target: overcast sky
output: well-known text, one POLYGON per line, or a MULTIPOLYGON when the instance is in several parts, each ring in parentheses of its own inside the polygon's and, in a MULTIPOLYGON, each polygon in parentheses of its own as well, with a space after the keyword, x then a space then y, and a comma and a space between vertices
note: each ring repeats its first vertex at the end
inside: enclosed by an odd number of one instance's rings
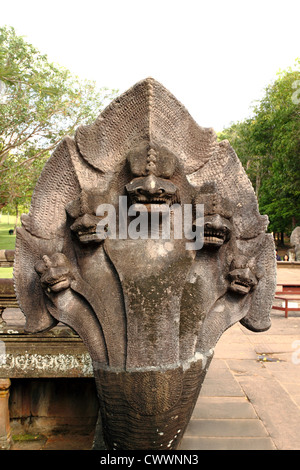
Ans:
POLYGON ((251 103, 261 98, 264 88, 275 78, 278 71, 293 65, 300 52, 299 20, 300 0, 247 0, 206 1, 198 0, 80 0, 53 0, 46 2, 31 0, 13 0, 0 5, 0 25, 14 26, 18 35, 22 35, 53 62, 58 63, 80 77, 95 80, 99 86, 119 89, 120 93, 150 75, 168 88, 187 109, 200 126, 215 128, 217 132, 232 122, 245 119, 251 114, 251 103))

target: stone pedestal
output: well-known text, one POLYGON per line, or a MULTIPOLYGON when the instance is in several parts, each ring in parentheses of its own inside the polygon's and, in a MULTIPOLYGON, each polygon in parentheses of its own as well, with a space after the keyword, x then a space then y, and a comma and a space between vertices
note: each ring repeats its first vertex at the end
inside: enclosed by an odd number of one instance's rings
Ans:
POLYGON ((9 418, 9 408, 8 404, 9 396, 9 390, 11 382, 10 379, 0 379, 0 450, 8 450, 11 445, 10 419, 9 418))

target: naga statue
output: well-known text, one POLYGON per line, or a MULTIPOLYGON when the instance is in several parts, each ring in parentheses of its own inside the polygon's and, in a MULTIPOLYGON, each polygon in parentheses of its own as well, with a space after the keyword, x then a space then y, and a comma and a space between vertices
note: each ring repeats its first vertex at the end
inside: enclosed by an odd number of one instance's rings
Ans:
POLYGON ((92 362, 99 400, 99 414, 94 445, 94 449, 157 450, 178 449, 196 402, 217 342, 224 331, 237 322, 254 331, 264 331, 270 327, 270 312, 276 285, 275 251, 272 235, 267 233, 268 217, 260 214, 252 186, 237 156, 227 140, 218 142, 214 130, 198 126, 184 107, 166 88, 151 77, 138 83, 112 102, 91 125, 78 127, 74 137, 65 137, 45 165, 34 192, 29 213, 22 216, 22 226, 17 233, 14 275, 17 298, 26 319, 26 332, 31 333, 44 331, 62 322, 76 331, 88 349, 92 362))

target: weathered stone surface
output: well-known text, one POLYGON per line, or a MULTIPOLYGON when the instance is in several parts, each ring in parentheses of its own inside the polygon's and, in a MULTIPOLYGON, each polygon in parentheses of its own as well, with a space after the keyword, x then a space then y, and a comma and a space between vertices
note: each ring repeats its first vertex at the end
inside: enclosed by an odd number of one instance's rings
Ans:
POLYGON ((7 278, 8 279, 4 278, 0 280, 0 329, 1 329, 5 326, 5 322, 2 317, 3 312, 5 308, 11 308, 18 307, 18 305, 15 294, 13 279, 7 278))
POLYGON ((11 438, 9 422, 8 402, 9 398, 10 379, 6 378, 0 378, 0 450, 5 450, 10 448, 11 444, 11 438))
POLYGON ((10 377, 11 378, 72 377, 93 377, 93 368, 90 356, 79 337, 71 330, 63 326, 58 326, 50 331, 29 335, 24 332, 23 328, 7 326, 1 328, 0 343, 0 378, 10 377))
POLYGON ((293 247, 294 247, 295 255, 295 259, 296 261, 300 261, 300 227, 296 227, 292 232, 290 238, 290 242, 293 247))
POLYGON ((91 356, 100 402, 101 415, 98 422, 95 448, 105 445, 109 449, 168 449, 177 448, 188 423, 217 342, 224 331, 239 320, 252 331, 264 331, 270 327, 269 315, 276 285, 275 254, 272 236, 266 233, 268 217, 260 215, 255 194, 238 158, 226 140, 219 143, 213 130, 199 127, 186 110, 169 91, 153 79, 146 79, 137 84, 109 105, 92 125, 79 127, 74 138, 65 137, 48 161, 36 186, 29 215, 23 217, 17 236, 14 274, 17 297, 26 318, 26 329, 30 334, 45 330, 62 321, 79 333, 91 356), (190 229, 186 231, 185 218, 178 218, 188 207, 192 208, 190 229), (166 214, 169 214, 169 232, 165 228, 166 214), (198 245, 197 235, 202 232, 203 244, 198 245), (203 208, 204 221, 198 214, 199 205, 203 208))

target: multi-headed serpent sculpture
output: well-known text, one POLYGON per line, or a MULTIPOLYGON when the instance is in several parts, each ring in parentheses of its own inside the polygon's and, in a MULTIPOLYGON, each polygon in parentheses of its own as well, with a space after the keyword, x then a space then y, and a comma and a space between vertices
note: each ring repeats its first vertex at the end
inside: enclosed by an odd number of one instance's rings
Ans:
MULTIPOLYGON (((224 331, 238 321, 252 331, 264 331, 270 327, 270 313, 276 282, 273 236, 266 233, 268 218, 260 214, 253 189, 235 153, 227 141, 218 142, 213 130, 198 126, 183 106, 160 84, 151 78, 138 83, 110 104, 92 125, 79 127, 74 138, 64 138, 48 161, 36 186, 29 214, 23 217, 17 236, 14 276, 18 301, 26 317, 27 333, 48 330, 60 321, 74 329, 84 341, 92 359, 100 406, 101 433, 97 434, 95 448, 103 440, 106 449, 177 449, 191 415, 217 342, 224 331), (147 216, 162 212, 151 236, 137 227, 137 214, 147 216), (183 230, 183 237, 174 235, 183 219, 175 218, 188 206, 193 216, 191 230, 183 230), (169 237, 162 237, 163 208, 169 216, 169 237), (202 243, 191 243, 198 232, 203 234, 202 243), (203 207, 204 223, 197 215, 196 207, 203 207)), ((154 220, 149 218, 148 231, 154 228, 154 220)))

